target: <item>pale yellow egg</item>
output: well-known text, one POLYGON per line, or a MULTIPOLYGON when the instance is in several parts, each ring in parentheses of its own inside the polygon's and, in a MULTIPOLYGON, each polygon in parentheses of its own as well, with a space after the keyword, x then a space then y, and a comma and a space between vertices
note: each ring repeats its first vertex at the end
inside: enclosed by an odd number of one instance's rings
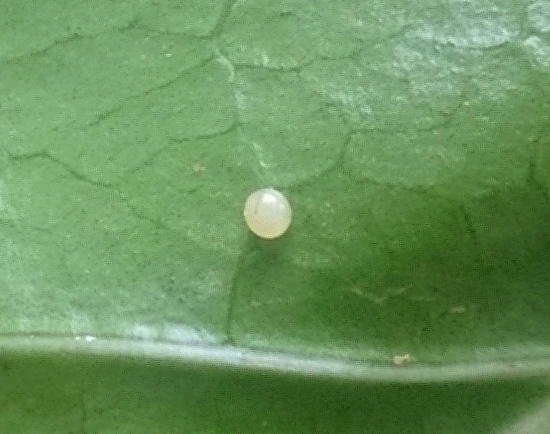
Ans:
POLYGON ((284 195, 275 189, 268 188, 255 191, 247 198, 244 207, 244 216, 246 223, 251 231, 258 236, 265 239, 274 239, 284 234, 290 226, 292 214, 290 204, 284 195))

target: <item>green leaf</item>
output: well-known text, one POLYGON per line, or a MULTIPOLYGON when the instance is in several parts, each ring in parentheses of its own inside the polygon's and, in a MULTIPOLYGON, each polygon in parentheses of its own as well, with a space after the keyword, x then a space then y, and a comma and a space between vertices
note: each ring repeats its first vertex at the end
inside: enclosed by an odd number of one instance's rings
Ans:
POLYGON ((550 228, 550 22, 547 1, 459 2, 442 0, 369 2, 350 0, 312 1, 99 1, 94 4, 53 2, 41 5, 12 0, 2 4, 4 28, 0 42, 0 232, 0 334, 91 335, 203 344, 233 345, 312 356, 343 357, 391 365, 403 355, 416 363, 451 363, 550 356, 550 228), (294 218, 290 231, 277 241, 255 239, 243 223, 242 205, 250 192, 268 185, 282 190, 292 203, 294 218))

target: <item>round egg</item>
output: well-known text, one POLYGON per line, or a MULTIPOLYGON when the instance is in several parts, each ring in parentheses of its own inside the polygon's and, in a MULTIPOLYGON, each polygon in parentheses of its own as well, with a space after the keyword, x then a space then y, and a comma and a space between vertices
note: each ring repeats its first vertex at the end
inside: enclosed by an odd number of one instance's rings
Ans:
POLYGON ((275 189, 269 188, 258 190, 252 193, 247 199, 244 206, 244 216, 246 223, 251 231, 258 236, 265 239, 274 239, 284 234, 290 225, 292 214, 290 204, 284 195, 275 189))

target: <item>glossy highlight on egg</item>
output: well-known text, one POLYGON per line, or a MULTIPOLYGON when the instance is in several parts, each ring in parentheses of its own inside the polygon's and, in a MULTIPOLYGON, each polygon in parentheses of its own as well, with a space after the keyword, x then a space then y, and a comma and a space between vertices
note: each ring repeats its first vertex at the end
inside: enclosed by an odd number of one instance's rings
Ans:
POLYGON ((287 199, 282 193, 272 188, 267 188, 255 191, 248 197, 245 203, 243 212, 245 221, 250 230, 259 237, 266 239, 274 239, 279 237, 285 233, 290 226, 292 215, 291 207, 287 199))

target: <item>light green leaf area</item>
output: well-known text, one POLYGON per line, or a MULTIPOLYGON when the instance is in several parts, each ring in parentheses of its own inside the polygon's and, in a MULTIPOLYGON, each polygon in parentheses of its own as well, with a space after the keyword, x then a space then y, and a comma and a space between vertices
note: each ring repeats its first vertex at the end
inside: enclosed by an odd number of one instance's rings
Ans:
POLYGON ((462 2, 434 0, 421 4, 406 0, 376 1, 165 1, 77 2, 48 1, 43 6, 14 0, 3 2, 0 21, 4 28, 0 48, 0 333, 110 336, 167 341, 246 346, 259 349, 391 363, 400 354, 422 364, 550 355, 550 13, 549 1, 462 2), (242 218, 243 202, 253 190, 273 186, 286 194, 294 211, 289 233, 274 241, 260 240, 249 232, 242 218))

